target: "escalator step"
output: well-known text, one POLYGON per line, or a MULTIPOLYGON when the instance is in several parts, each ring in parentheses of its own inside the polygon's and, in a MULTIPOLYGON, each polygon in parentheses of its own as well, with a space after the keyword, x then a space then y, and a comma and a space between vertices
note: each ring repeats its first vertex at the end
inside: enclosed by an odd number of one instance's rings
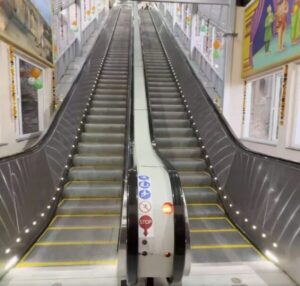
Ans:
POLYGON ((99 166, 97 165, 104 166, 117 166, 122 167, 123 165, 124 160, 122 156, 102 156, 88 155, 84 155, 76 154, 73 158, 73 164, 76 166, 99 166))
POLYGON ((234 227, 229 221, 226 217, 199 217, 197 218, 191 218, 189 222, 191 231, 192 230, 195 229, 205 229, 203 230, 210 229, 234 229, 234 227))
POLYGON ((184 172, 180 171, 179 173, 181 180, 181 182, 184 187, 187 186, 210 186, 212 182, 212 179, 210 174, 206 172, 184 172))
POLYGON ((117 242, 103 243, 99 242, 93 242, 87 243, 79 242, 75 244, 65 243, 49 246, 35 244, 31 250, 28 254, 18 265, 18 267, 39 267, 62 266, 71 266, 94 265, 116 265, 117 249, 117 242))
POLYGON ((124 145, 122 144, 114 144, 94 143, 79 143, 78 145, 78 149, 79 153, 87 154, 88 153, 99 153, 105 155, 114 154, 119 155, 123 155, 124 149, 124 145))
POLYGON ((224 216, 224 210, 217 204, 210 204, 205 203, 201 204, 187 204, 188 211, 189 217, 201 217, 205 216, 210 217, 215 217, 224 216))
POLYGON ((210 187, 183 187, 184 195, 185 193, 186 202, 191 204, 192 203, 217 203, 218 199, 218 195, 216 191, 210 187))
POLYGON ((71 227, 92 226, 102 226, 119 227, 120 220, 120 216, 118 215, 89 215, 91 216, 85 215, 57 215, 52 222, 51 221, 50 227, 71 227))
POLYGON ((168 137, 170 138, 162 137, 164 138, 157 137, 156 140, 158 147, 181 147, 198 147, 198 142, 196 138, 194 137, 168 137))
POLYGON ((118 143, 120 144, 124 142, 125 133, 116 133, 112 134, 106 133, 108 134, 103 133, 97 134, 99 133, 91 133, 85 132, 81 134, 81 142, 87 142, 94 143, 92 142, 103 143, 118 143))
POLYGON ((237 247, 222 245, 216 245, 214 249, 212 245, 210 249, 200 249, 192 248, 192 263, 218 263, 252 261, 258 261, 262 259, 261 257, 253 246, 249 245, 235 246, 237 247))
POLYGON ((165 156, 169 158, 190 158, 201 157, 201 155, 202 153, 200 148, 191 147, 189 148, 159 148, 160 152, 165 156))
POLYGON ((182 159, 176 159, 174 160, 170 160, 170 161, 175 168, 179 171, 202 171, 206 170, 207 166, 205 160, 201 159, 192 159, 188 160, 182 159))
POLYGON ((172 137, 180 137, 193 136, 193 130, 190 128, 155 128, 154 133, 156 137, 167 137, 165 138, 172 137))
POLYGON ((119 214, 121 209, 121 199, 103 198, 95 198, 93 199, 63 199, 58 208, 57 214, 119 214))
POLYGON ((69 179, 75 181, 97 181, 101 180, 106 181, 121 181, 123 177, 123 168, 110 169, 106 168, 86 167, 74 167, 70 169, 69 174, 69 179))
POLYGON ((97 132, 102 133, 100 132, 111 133, 120 133, 125 131, 125 125, 123 124, 103 124, 87 123, 89 124, 85 124, 84 128, 86 132, 97 132))
POLYGON ((235 229, 226 229, 222 230, 220 229, 214 230, 210 229, 204 230, 193 230, 192 228, 191 233, 191 243, 192 247, 196 246, 201 247, 199 246, 214 245, 218 244, 223 245, 245 245, 249 244, 249 242, 245 240, 241 234, 235 229))
POLYGON ((122 183, 117 181, 113 183, 111 180, 111 182, 87 181, 70 181, 64 188, 64 198, 92 198, 96 197, 111 198, 120 198, 122 193, 122 183))

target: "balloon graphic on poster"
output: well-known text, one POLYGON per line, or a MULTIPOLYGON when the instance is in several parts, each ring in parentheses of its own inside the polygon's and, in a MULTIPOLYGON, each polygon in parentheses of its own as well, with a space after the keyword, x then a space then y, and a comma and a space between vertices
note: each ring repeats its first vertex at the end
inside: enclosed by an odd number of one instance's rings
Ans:
POLYGON ((29 77, 28 79, 28 83, 31 87, 32 86, 35 84, 36 79, 33 77, 29 77))
POLYGON ((30 72, 30 76, 36 79, 40 77, 41 73, 40 69, 36 68, 32 68, 30 72))
POLYGON ((34 89, 38 90, 43 88, 43 84, 42 80, 38 79, 37 78, 33 86, 34 88, 34 89))

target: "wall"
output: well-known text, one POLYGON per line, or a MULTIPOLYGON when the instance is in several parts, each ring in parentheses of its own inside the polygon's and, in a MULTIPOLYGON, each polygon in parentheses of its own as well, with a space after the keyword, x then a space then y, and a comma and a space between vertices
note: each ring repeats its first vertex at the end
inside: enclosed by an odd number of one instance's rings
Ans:
MULTIPOLYGON (((1 41, 0 42, 0 57, 1 61, 0 76, 1 79, 0 84, 1 95, 0 114, 0 157, 9 155, 20 152, 26 148, 27 148, 36 142, 37 138, 34 138, 30 140, 25 140, 19 141, 17 131, 17 120, 13 116, 12 107, 13 109, 13 103, 11 95, 11 80, 9 57, 9 45, 1 41)), ((52 69, 44 65, 40 65, 45 69, 44 79, 44 87, 41 95, 44 108, 43 109, 43 122, 44 128, 48 127, 50 123, 50 119, 53 111, 52 106, 53 106, 52 83, 52 69)), ((27 55, 16 50, 16 52, 33 62, 37 62, 34 59, 27 55)))
MULTIPOLYGON (((272 156, 294 161, 296 162, 300 162, 300 152, 289 147, 290 145, 291 131, 293 127, 293 119, 295 116, 293 106, 295 95, 294 86, 296 80, 293 75, 295 71, 295 63, 288 64, 288 75, 286 100, 284 125, 279 125, 279 137, 276 145, 264 144, 242 139, 243 123, 242 125, 243 113, 244 87, 244 79, 241 78, 242 70, 242 64, 243 28, 244 14, 245 8, 238 7, 236 11, 236 21, 235 30, 237 35, 234 39, 232 70, 231 71, 231 80, 228 93, 224 99, 224 110, 223 114, 228 121, 235 134, 242 142, 249 149, 272 156)), ((283 70, 284 66, 278 68, 283 70)))

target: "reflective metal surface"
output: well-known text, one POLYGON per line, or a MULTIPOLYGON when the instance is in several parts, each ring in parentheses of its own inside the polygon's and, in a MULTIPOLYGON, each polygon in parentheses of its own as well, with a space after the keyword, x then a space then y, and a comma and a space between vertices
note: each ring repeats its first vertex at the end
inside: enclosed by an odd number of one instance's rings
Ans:
POLYGON ((203 142, 215 175, 216 182, 219 187, 219 194, 225 208, 232 220, 263 253, 276 263, 296 281, 300 284, 300 274, 298 270, 300 263, 300 186, 299 180, 300 174, 300 166, 291 162, 270 157, 248 151, 234 136, 222 115, 218 112, 201 84, 197 79, 185 58, 157 12, 153 10, 152 14, 172 63, 194 119, 195 125, 203 142))

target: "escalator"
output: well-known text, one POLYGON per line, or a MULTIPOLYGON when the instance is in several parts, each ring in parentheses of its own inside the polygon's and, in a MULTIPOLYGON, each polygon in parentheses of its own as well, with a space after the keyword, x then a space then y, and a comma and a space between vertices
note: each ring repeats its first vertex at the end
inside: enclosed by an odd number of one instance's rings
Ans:
POLYGON ((178 170, 187 205, 190 228, 192 263, 240 262, 259 261, 264 258, 258 251, 236 227, 230 221, 223 208, 210 171, 190 119, 190 115, 184 98, 158 36, 149 11, 143 10, 139 13, 141 17, 141 31, 146 83, 155 141, 158 151, 178 170))
POLYGON ((129 73, 130 69, 131 23, 131 9, 125 7, 120 9, 119 17, 103 65, 94 93, 87 107, 87 113, 80 139, 73 160, 73 166, 69 169, 68 181, 65 185, 62 197, 53 220, 37 241, 19 263, 17 267, 49 267, 97 265, 116 265, 120 218, 123 192, 123 179, 126 174, 125 167, 127 138, 126 133, 130 91, 129 73))

